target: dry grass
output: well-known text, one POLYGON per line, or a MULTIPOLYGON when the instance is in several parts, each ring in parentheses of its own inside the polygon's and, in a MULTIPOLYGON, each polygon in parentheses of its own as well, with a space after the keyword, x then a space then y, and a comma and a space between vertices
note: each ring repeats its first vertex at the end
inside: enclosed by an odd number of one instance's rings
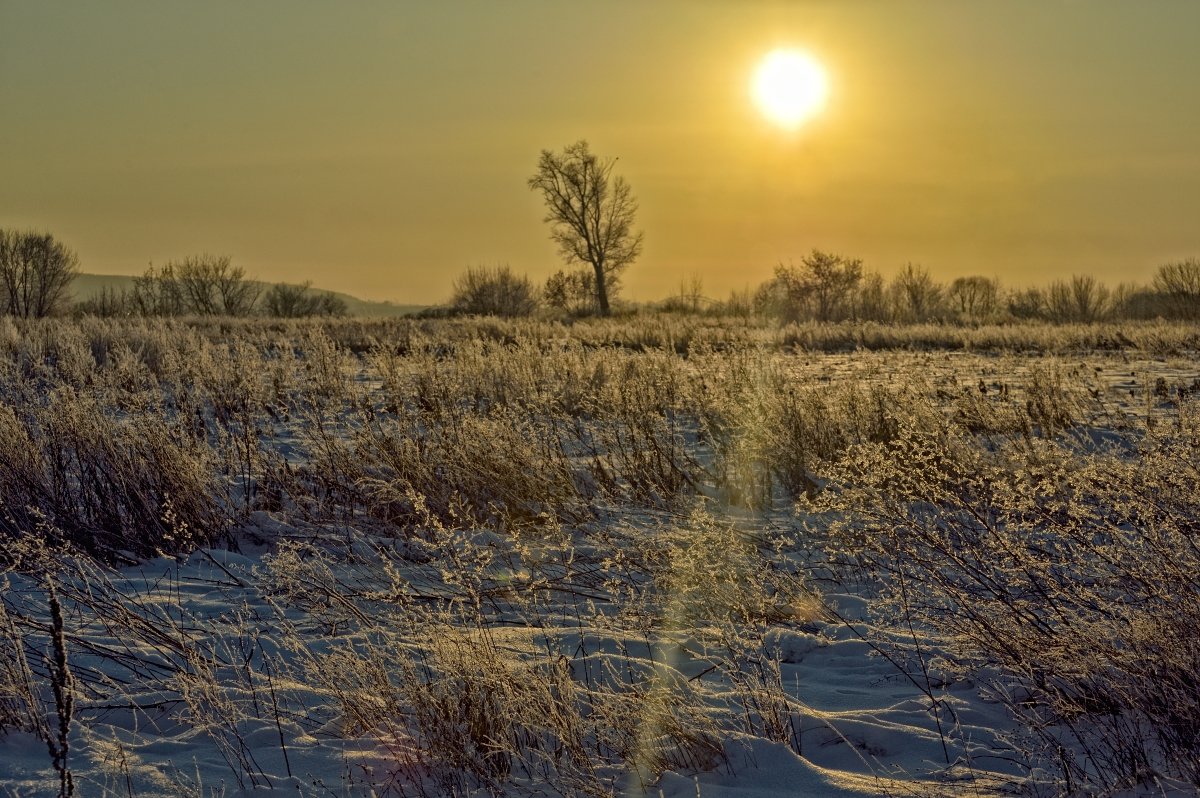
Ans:
POLYGON ((1145 437, 1134 455, 1108 449, 1081 454, 1055 440, 1017 437, 989 451, 954 426, 905 430, 896 444, 859 446, 837 470, 836 487, 822 494, 817 505, 837 515, 833 547, 848 561, 882 577, 886 592, 876 612, 929 626, 948 636, 951 656, 943 667, 979 678, 1022 724, 1022 736, 1012 742, 1037 766, 1056 774, 1067 790, 1130 788, 1164 775, 1200 785, 1200 696, 1193 680, 1200 658, 1193 631, 1200 622, 1200 551, 1194 542, 1200 510, 1194 487, 1200 474, 1200 428, 1194 407, 1185 407, 1174 426, 1145 437))
POLYGON ((126 685, 135 683, 210 738, 245 789, 271 782, 250 730, 276 729, 285 760, 289 740, 334 728, 347 738, 376 740, 390 764, 359 765, 353 776, 391 794, 469 793, 473 790, 615 794, 632 780, 650 786, 663 770, 717 767, 734 732, 803 748, 805 708, 789 694, 767 641, 771 629, 801 626, 820 613, 814 578, 854 580, 882 596, 875 611, 895 628, 941 638, 936 660, 892 640, 874 642, 923 683, 964 673, 988 684, 1023 725, 1014 743, 1032 783, 1105 790, 1168 776, 1200 785, 1195 630, 1200 621, 1195 497, 1200 439, 1189 383, 1144 384, 1126 414, 1083 360, 1118 348, 1117 357, 1192 356, 1199 343, 1194 327, 1161 323, 1068 326, 808 325, 768 328, 750 320, 667 316, 573 323, 524 320, 410 321, 86 320, 0 323, 0 532, 8 541, 0 631, 0 727, 48 735, 47 613, 33 586, 52 574, 66 610, 65 642, 119 669, 125 682, 75 666, 78 723, 88 723, 88 703, 136 703, 126 685), (137 591, 109 566, 262 536, 272 545, 254 588, 278 633, 266 639, 253 612, 190 618, 179 601, 137 591), (988 353, 989 378, 944 352, 988 353), (1090 446, 1076 432, 1096 426, 1112 432, 1113 448, 1090 446), (122 629, 124 646, 91 644, 100 629, 122 629), (688 673, 684 662, 719 675, 719 690, 688 673), (264 531, 267 514, 287 526, 264 531))

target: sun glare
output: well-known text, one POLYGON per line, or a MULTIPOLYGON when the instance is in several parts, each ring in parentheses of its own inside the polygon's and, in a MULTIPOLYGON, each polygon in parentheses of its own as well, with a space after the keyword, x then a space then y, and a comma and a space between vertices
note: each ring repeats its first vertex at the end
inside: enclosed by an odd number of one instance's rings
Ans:
POLYGON ((798 128, 822 110, 828 95, 828 78, 821 64, 805 51, 794 49, 777 49, 763 58, 754 74, 752 89, 754 101, 765 116, 773 122, 786 128, 798 128))

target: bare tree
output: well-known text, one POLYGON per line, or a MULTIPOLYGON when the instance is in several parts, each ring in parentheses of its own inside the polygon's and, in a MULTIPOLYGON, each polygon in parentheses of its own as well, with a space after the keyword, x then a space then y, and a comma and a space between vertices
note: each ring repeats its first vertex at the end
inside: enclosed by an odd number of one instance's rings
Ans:
POLYGON ((889 320, 890 314, 882 276, 875 271, 864 274, 859 286, 855 293, 852 301, 854 305, 853 314, 857 320, 881 322, 889 320))
POLYGON ((998 307, 1000 291, 998 280, 979 276, 968 276, 954 279, 947 292, 947 296, 954 310, 964 319, 977 320, 994 315, 998 307))
POLYGON ((815 250, 801 261, 805 268, 801 278, 801 289, 812 298, 817 321, 839 320, 849 313, 848 301, 861 281, 863 272, 861 259, 852 259, 815 250))
POLYGON ((168 263, 164 270, 173 273, 179 287, 187 311, 197 315, 219 315, 220 311, 217 290, 217 272, 224 264, 218 262, 206 255, 188 257, 181 261, 168 263))
POLYGON ((261 284, 247 278, 243 267, 233 267, 230 257, 203 254, 168 263, 157 271, 152 264, 143 275, 136 278, 129 298, 132 312, 141 315, 151 316, 202 315, 248 316, 254 311, 262 290, 261 284))
POLYGON ((78 272, 78 259, 75 253, 49 234, 30 231, 12 231, 0 229, 0 313, 27 318, 40 318, 60 312, 67 298, 67 290, 78 272))
POLYGON ((245 316, 252 312, 262 289, 261 285, 246 279, 244 267, 233 267, 230 256, 206 255, 190 256, 181 261, 168 264, 167 268, 172 269, 178 282, 187 311, 199 315, 214 315, 245 316))
POLYGON ((688 313, 697 314, 701 312, 706 305, 716 305, 704 295, 703 280, 699 275, 695 274, 689 278, 681 279, 678 294, 669 296, 657 303, 657 309, 664 312, 688 313))
POLYGON ((123 289, 115 289, 104 285, 98 292, 84 300, 76 302, 72 309, 72 313, 77 316, 94 316, 104 318, 112 318, 127 317, 133 313, 133 305, 130 292, 123 289))
POLYGON ((862 261, 814 249, 809 255, 802 259, 800 267, 780 264, 776 269, 777 291, 784 303, 784 320, 796 320, 808 313, 818 321, 836 321, 852 314, 851 299, 863 276, 862 261))
POLYGON ((451 303, 454 310, 461 313, 510 317, 531 315, 536 309, 538 302, 537 291, 526 276, 517 276, 508 266, 487 267, 470 267, 465 273, 455 280, 453 297, 451 303))
POLYGON ((679 299, 681 304, 693 313, 699 313, 705 300, 702 277, 694 273, 688 280, 681 280, 679 299))
POLYGON ((172 265, 168 264, 160 269, 150 265, 144 274, 135 278, 129 299, 132 313, 142 316, 179 316, 188 311, 179 281, 172 265))
POLYGON ((731 290, 728 299, 717 308, 726 315, 742 318, 749 318, 754 311, 753 296, 748 285, 743 288, 731 290))
POLYGON ((1153 282, 1154 289, 1167 299, 1172 314, 1185 319, 1200 319, 1200 259, 1190 258, 1182 261, 1165 264, 1159 268, 1153 282))
POLYGON ((1007 304, 1009 313, 1015 318, 1022 320, 1045 319, 1047 314, 1047 302, 1045 292, 1036 286, 1015 291, 1009 295, 1007 304))
POLYGON ((316 316, 345 316, 347 311, 346 302, 329 292, 315 292, 311 290, 311 281, 299 285, 283 283, 275 284, 264 296, 264 310, 268 316, 280 318, 300 318, 316 316))
POLYGON ((891 288, 898 318, 909 321, 922 322, 934 317, 940 312, 943 295, 943 287, 934 281, 925 268, 909 262, 896 276, 893 280, 891 288))
POLYGON ((244 268, 230 266, 228 255, 218 260, 218 268, 216 272, 216 289, 224 315, 235 316, 246 316, 253 313, 263 289, 262 284, 246 278, 244 268))
MULTIPOLYGON (((1113 291, 1111 301, 1111 317, 1121 319, 1147 320, 1164 316, 1164 302, 1169 306, 1174 306, 1168 296, 1157 290, 1129 282, 1119 284, 1113 291)), ((1174 307, 1168 307, 1169 312, 1174 312, 1174 307)))
POLYGON ((1089 275, 1075 275, 1068 281, 1057 280, 1051 284, 1046 297, 1047 309, 1050 319, 1056 322, 1091 322, 1099 320, 1107 314, 1111 307, 1111 293, 1108 288, 1089 275))
POLYGON ((548 209, 544 220, 551 225, 551 237, 558 245, 561 254, 567 262, 591 265, 594 272, 597 304, 601 316, 610 314, 610 294, 614 294, 620 274, 641 252, 642 234, 633 230, 637 206, 629 185, 622 177, 612 175, 615 159, 600 160, 590 152, 587 142, 582 140, 566 147, 560 154, 543 149, 535 175, 527 181, 530 189, 541 193, 548 209))

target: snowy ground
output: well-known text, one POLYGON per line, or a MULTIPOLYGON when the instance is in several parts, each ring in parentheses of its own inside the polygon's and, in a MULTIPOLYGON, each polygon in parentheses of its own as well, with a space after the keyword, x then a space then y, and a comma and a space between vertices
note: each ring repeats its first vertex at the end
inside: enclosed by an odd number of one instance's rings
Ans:
MULTIPOLYGON (((180 561, 166 557, 110 571, 80 560, 57 573, 76 694, 68 760, 78 795, 240 795, 264 791, 333 796, 429 794, 468 787, 427 772, 406 710, 388 702, 399 678, 370 670, 405 651, 428 657, 428 635, 443 619, 487 619, 464 630, 465 646, 483 649, 488 669, 520 662, 559 663, 572 683, 591 685, 619 677, 689 694, 680 707, 710 721, 718 746, 702 761, 674 762, 657 778, 648 762, 665 733, 661 716, 629 702, 631 735, 647 749, 616 756, 584 776, 599 790, 624 794, 714 798, 789 795, 837 796, 987 794, 1008 789, 1025 774, 1009 759, 1002 733, 1012 729, 1006 712, 970 682, 937 672, 939 641, 928 633, 894 627, 871 614, 872 584, 834 575, 804 538, 805 519, 786 507, 762 516, 710 506, 708 518, 613 512, 607 526, 591 522, 551 540, 515 540, 485 531, 442 531, 400 542, 367 529, 310 525, 260 511, 238 534, 240 551, 200 550, 180 561), (704 563, 682 562, 689 546, 671 544, 699 522, 730 530, 761 557, 744 575, 739 561, 708 562, 718 593, 705 593, 704 563), (739 615, 738 580, 767 579, 761 568, 813 591, 808 603, 739 615), (924 650, 931 672, 880 644, 891 637, 924 650), (641 564, 648 558, 688 575, 679 584, 641 564), (624 602, 658 578, 653 597, 624 602), (740 617, 754 618, 754 630, 734 630, 740 617), (749 677, 731 670, 735 650, 749 677), (748 708, 758 698, 778 705, 748 708)), ((1074 435, 1083 447, 1135 441, 1147 419, 1170 412, 1156 385, 1190 385, 1200 378, 1195 361, 1133 359, 1109 355, 1061 361, 1096 387, 1097 417, 1074 435)), ((798 357, 797 379, 833 381, 919 369, 952 397, 971 391, 994 397, 1009 384, 1018 385, 1038 358, 872 354, 798 357)), ((58 783, 45 743, 28 733, 10 732, 0 740, 0 796, 53 795, 58 783)), ((28 666, 39 684, 48 680, 49 616, 44 581, 11 573, 3 590, 6 606, 41 625, 27 634, 28 666)), ((570 790, 569 783, 514 770, 505 781, 513 793, 570 790)), ((280 446, 299 451, 286 429, 278 429, 280 446)), ((53 727, 53 704, 43 706, 53 727)))
MULTIPOLYGON (((83 695, 76 707, 70 761, 80 795, 173 795, 186 788, 231 795, 286 787, 307 795, 386 793, 391 747, 400 743, 350 732, 329 692, 287 677, 278 638, 287 635, 318 652, 335 643, 342 614, 336 607, 314 606, 309 613, 286 609, 263 588, 262 554, 200 551, 181 563, 162 558, 118 573, 104 589, 94 584, 90 599, 100 606, 119 596, 127 605, 108 620, 87 616, 88 608, 68 603, 71 657, 83 695)), ((794 705, 788 742, 774 742, 734 732, 725 737, 723 758, 704 772, 667 772, 660 783, 645 785, 646 794, 718 796, 796 794, 864 796, 913 789, 918 781, 991 784, 999 764, 989 759, 994 729, 1004 724, 1003 713, 962 684, 935 689, 931 696, 859 637, 866 632, 866 602, 851 593, 824 596, 847 622, 818 620, 777 624, 767 633, 767 654, 777 654, 782 684, 794 705), (939 734, 935 713, 945 726, 939 734)), ((710 667, 718 655, 690 634, 663 634, 650 652, 646 638, 620 640, 632 660, 678 671, 711 703, 721 703, 734 688, 710 667)), ((9 734, 0 749, 5 795, 43 795, 55 779, 44 744, 31 735, 9 734)), ((563 617, 559 629, 503 629, 500 648, 524 656, 547 640, 580 671, 592 665, 588 659, 621 638, 578 633, 573 621, 563 617)), ((36 614, 45 600, 41 589, 15 581, 6 591, 7 600, 36 614)), ((364 591, 363 575, 348 567, 335 576, 355 594, 364 591)), ((644 792, 635 774, 614 777, 609 785, 632 795, 644 792)))

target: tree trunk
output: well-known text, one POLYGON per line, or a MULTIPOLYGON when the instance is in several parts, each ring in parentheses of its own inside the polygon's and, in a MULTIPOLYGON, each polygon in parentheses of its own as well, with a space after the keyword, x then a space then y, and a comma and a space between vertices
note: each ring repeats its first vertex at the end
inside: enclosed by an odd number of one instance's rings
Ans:
POLYGON ((606 317, 610 315, 610 309, 607 290, 606 277, 602 264, 595 264, 594 267, 596 274, 596 290, 599 313, 602 316, 606 317))

